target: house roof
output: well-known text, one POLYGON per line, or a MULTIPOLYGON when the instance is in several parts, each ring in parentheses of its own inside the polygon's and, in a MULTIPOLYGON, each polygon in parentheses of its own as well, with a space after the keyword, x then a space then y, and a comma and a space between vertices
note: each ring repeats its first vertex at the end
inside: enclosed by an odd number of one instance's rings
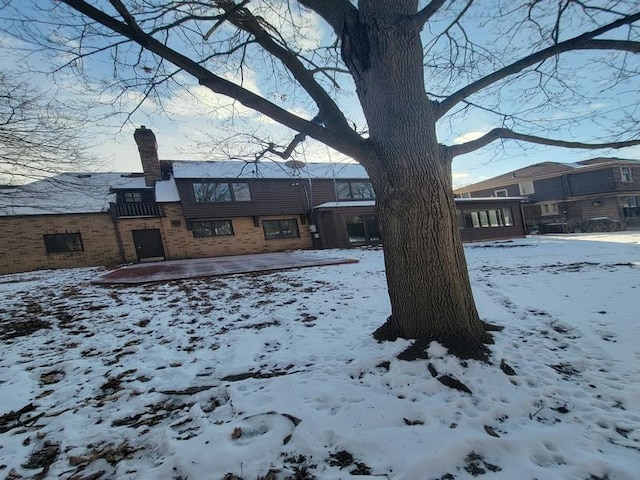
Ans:
POLYGON ((591 170, 601 168, 604 166, 616 164, 628 164, 640 166, 640 160, 602 157, 595 158, 572 163, 548 162, 543 162, 525 167, 479 182, 453 190, 455 194, 501 187, 516 184, 525 180, 533 180, 548 177, 552 177, 566 173, 581 170, 591 170))
POLYGON ((176 179, 232 179, 236 178, 243 179, 259 178, 264 179, 315 178, 338 179, 369 179, 366 171, 359 163, 307 163, 300 168, 291 168, 284 162, 267 161, 256 163, 241 161, 211 161, 207 162, 195 161, 172 161, 173 175, 176 179))
MULTIPOLYGON (((152 188, 145 185, 145 179, 140 174, 120 173, 65 173, 39 180, 19 187, 0 189, 0 216, 93 213, 107 212, 110 202, 116 202, 116 191, 120 189, 145 189, 152 188)), ((159 202, 179 201, 174 180, 159 182, 161 198, 155 198, 159 202)))

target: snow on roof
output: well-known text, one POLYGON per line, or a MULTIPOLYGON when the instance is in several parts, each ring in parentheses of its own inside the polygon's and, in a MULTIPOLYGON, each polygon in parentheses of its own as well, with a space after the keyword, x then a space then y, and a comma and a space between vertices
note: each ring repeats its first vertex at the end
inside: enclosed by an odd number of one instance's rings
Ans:
POLYGON ((363 167, 356 163, 308 163, 299 169, 288 168, 285 162, 265 162, 255 163, 240 161, 212 161, 208 162, 194 161, 172 161, 173 174, 176 179, 225 178, 238 178, 245 179, 258 178, 281 179, 295 178, 360 179, 367 179, 368 175, 363 167))
POLYGON ((488 202, 495 201, 512 200, 525 201, 529 199, 522 197, 473 197, 471 198, 455 198, 455 203, 462 202, 469 202, 488 201, 488 202))
POLYGON ((328 202, 318 205, 313 208, 333 208, 356 207, 366 207, 375 206, 375 200, 368 200, 364 201, 348 201, 328 202))
POLYGON ((109 202, 114 202, 116 196, 113 190, 122 189, 141 189, 146 187, 144 178, 136 174, 122 173, 66 173, 43 179, 18 187, 4 190, 0 190, 0 216, 21 215, 30 215, 92 213, 106 212, 109 207, 109 202))
POLYGON ((179 202, 180 198, 175 180, 172 178, 168 180, 157 181, 155 185, 155 196, 156 202, 160 203, 173 202, 179 202))

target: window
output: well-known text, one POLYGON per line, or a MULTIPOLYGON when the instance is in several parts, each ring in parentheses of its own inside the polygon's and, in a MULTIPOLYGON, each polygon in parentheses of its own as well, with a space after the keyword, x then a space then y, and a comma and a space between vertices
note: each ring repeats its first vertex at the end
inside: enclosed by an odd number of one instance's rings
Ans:
POLYGON ((519 188, 521 196, 522 195, 527 195, 534 194, 535 192, 533 181, 525 181, 519 183, 519 188))
POLYGON ((371 182, 367 181, 336 181, 336 193, 338 200, 368 200, 375 199, 375 193, 371 182))
POLYGON ((459 194, 459 198, 471 198, 471 192, 463 192, 459 194))
POLYGON ((631 182, 632 180, 632 172, 631 167, 626 166, 622 166, 620 167, 621 181, 624 182, 631 182))
POLYGON ((559 208, 557 202, 549 202, 545 203, 541 203, 541 213, 543 216, 548 215, 557 215, 559 212, 559 208))
POLYGON ((199 203, 211 203, 241 201, 252 201, 249 185, 248 183, 216 182, 193 183, 194 200, 199 203))
POLYGON ((231 220, 214 220, 210 221, 193 221, 191 224, 193 236, 197 238, 205 237, 224 236, 233 236, 234 234, 231 220))
POLYGON ((79 251, 83 251, 84 248, 80 232, 76 233, 45 234, 43 235, 47 253, 59 253, 79 251))
POLYGON ((280 220, 263 220, 262 222, 265 238, 268 240, 300 237, 297 221, 294 219, 284 219, 280 220))
POLYGON ((623 218, 640 218, 640 197, 627 197, 623 206, 623 218))
POLYGON ((140 192, 124 192, 124 202, 127 203, 142 203, 142 196, 140 192))
POLYGON ((347 234, 349 243, 379 243, 381 239, 376 216, 374 215, 359 215, 357 216, 346 216, 346 222, 347 234))
POLYGON ((513 226, 513 218, 511 208, 503 208, 499 209, 474 211, 465 211, 461 213, 457 213, 458 217, 458 224, 459 228, 485 228, 496 227, 513 226))
POLYGON ((508 193, 507 189, 500 189, 502 190, 497 190, 494 192, 496 197, 508 197, 508 193))

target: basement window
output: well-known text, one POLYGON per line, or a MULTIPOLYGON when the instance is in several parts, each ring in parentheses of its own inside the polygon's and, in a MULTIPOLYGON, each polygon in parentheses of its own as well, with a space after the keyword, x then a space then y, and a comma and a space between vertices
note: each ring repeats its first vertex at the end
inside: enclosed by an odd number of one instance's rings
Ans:
POLYGON ((69 233, 47 234, 43 235, 46 250, 48 254, 80 251, 84 250, 81 234, 77 232, 75 233, 69 233))

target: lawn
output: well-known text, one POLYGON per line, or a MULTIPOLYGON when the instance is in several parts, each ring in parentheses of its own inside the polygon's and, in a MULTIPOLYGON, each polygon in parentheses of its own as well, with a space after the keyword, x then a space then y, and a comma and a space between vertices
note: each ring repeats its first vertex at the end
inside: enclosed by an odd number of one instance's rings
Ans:
POLYGON ((465 246, 478 308, 484 320, 506 327, 495 335, 491 364, 457 360, 433 342, 428 350, 429 359, 407 362, 396 358, 411 342, 376 343, 370 335, 390 314, 380 249, 330 250, 325 255, 359 259, 359 263, 264 274, 252 274, 125 287, 92 285, 102 269, 71 269, 0 276, 0 478, 251 480, 376 478, 401 479, 577 479, 592 480, 637 479, 640 461, 640 231, 612 234, 535 237, 507 242, 472 244, 465 246))

